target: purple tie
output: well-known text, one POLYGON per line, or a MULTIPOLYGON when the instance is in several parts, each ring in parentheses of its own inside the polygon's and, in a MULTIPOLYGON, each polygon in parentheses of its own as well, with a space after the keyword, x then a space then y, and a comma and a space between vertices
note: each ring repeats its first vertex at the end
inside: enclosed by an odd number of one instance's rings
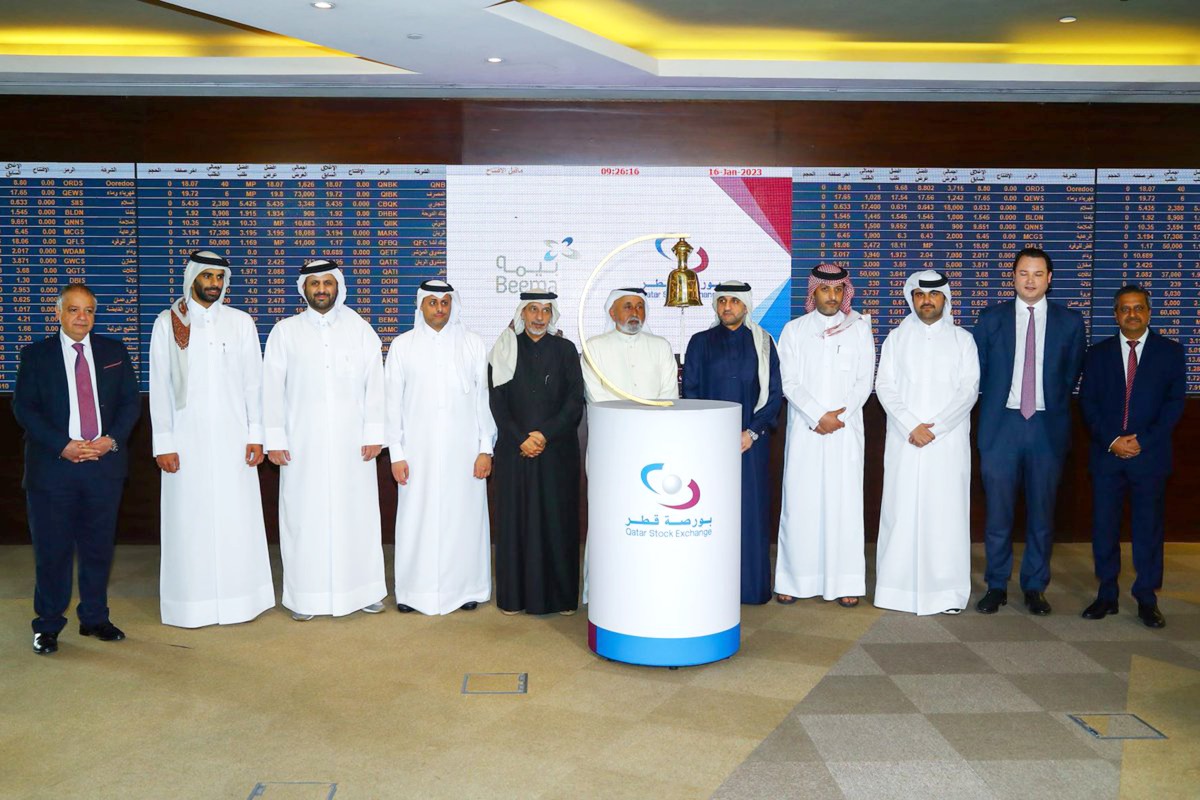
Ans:
POLYGON ((1036 410, 1036 337, 1034 308, 1030 305, 1025 347, 1025 354, 1022 379, 1020 402, 1020 411, 1023 417, 1028 420, 1033 416, 1036 410))
POLYGON ((80 420, 80 434, 82 439, 89 441, 95 439, 99 433, 94 396, 90 373, 87 362, 83 354, 83 343, 77 343, 72 346, 77 354, 74 369, 80 420))
POLYGON ((1130 349, 1127 362, 1125 400, 1123 418, 1122 431, 1126 432, 1128 428, 1129 413, 1131 396, 1138 364, 1136 352, 1137 340, 1127 341, 1130 349))

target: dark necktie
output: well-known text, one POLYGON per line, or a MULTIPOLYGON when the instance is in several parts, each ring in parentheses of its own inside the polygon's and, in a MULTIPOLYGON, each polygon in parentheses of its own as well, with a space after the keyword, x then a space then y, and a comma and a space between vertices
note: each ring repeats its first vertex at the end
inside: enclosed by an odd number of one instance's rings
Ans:
POLYGON ((99 434, 99 430, 93 389, 90 371, 83 353, 83 343, 77 343, 72 346, 77 353, 74 367, 77 397, 80 421, 80 434, 82 439, 88 441, 95 439, 99 434))
POLYGON ((1122 429, 1123 432, 1128 430, 1130 401, 1137 369, 1137 359, 1136 348, 1138 341, 1126 341, 1130 348, 1127 361, 1125 399, 1122 429))

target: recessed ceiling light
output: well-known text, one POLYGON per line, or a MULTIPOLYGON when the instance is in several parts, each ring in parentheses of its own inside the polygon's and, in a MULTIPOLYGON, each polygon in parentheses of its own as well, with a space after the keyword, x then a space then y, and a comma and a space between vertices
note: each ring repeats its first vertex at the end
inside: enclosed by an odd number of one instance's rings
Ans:
POLYGON ((491 57, 487 58, 488 62, 493 64, 502 63, 503 59, 499 57, 491 57))
POLYGON ((1073 23, 1077 21, 1077 17, 1069 15, 1067 16, 1060 17, 1058 21, 1061 23, 1073 23))
POLYGON ((316 9, 326 10, 334 8, 334 3, 321 0, 322 1, 310 3, 316 9))
POLYGON ((419 40, 423 38, 423 35, 419 33, 407 33, 407 38, 411 40, 419 40))

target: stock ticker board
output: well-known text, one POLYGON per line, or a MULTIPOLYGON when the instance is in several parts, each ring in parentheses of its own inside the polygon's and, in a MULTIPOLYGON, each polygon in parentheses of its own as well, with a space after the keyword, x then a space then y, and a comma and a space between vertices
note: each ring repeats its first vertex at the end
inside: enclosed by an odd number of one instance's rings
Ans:
POLYGON ((1013 296, 1010 274, 1015 254, 1025 246, 1041 247, 1055 259, 1051 297, 1089 316, 1092 300, 1095 175, 1093 170, 858 168, 796 168, 793 179, 793 305, 803 306, 807 272, 821 261, 851 268, 859 311, 872 314, 878 342, 910 312, 901 290, 907 276, 918 269, 937 269, 953 281, 957 323, 970 328, 981 309, 1013 296))
POLYGON ((226 256, 235 267, 227 298, 255 317, 263 343, 274 322, 304 307, 296 282, 298 266, 315 257, 333 258, 342 264, 350 302, 387 342, 411 325, 411 299, 420 280, 445 273, 445 170, 443 166, 259 164, 50 164, 8 163, 0 189, 0 268, 7 279, 0 282, 0 317, 3 321, 1 391, 13 391, 20 348, 57 330, 53 301, 64 284, 84 279, 98 294, 97 331, 122 337, 134 358, 144 385, 149 371, 144 368, 153 321, 181 292, 182 267, 191 251, 209 248, 226 256))
MULTIPOLYGON (((256 317, 263 341, 274 322, 301 309, 296 268, 313 257, 331 257, 343 263, 352 304, 376 329, 385 343, 411 326, 415 288, 422 279, 447 273, 446 167, 441 165, 168 164, 9 162, 0 184, 0 390, 13 391, 20 348, 57 331, 54 302, 63 284, 83 280, 99 295, 96 330, 124 340, 145 383, 150 331, 154 318, 181 293, 182 264, 193 249, 212 249, 228 257, 235 268, 228 299, 256 317)), ((1153 290, 1153 328, 1185 344, 1190 392, 1200 392, 1200 169, 1113 170, 846 167, 793 169, 792 205, 792 315, 802 314, 807 274, 816 263, 832 262, 853 270, 857 308, 874 316, 877 342, 909 312, 901 290, 907 274, 926 267, 946 272, 955 284, 957 322, 970 328, 981 308, 1012 296, 1009 277, 1013 255, 1025 245, 1044 247, 1056 260, 1051 297, 1085 313, 1093 341, 1116 332, 1111 295, 1125 283, 1139 282, 1153 290)))
POLYGON ((1200 393, 1200 169, 1115 170, 1100 169, 1097 174, 1093 277, 1092 327, 1093 340, 1115 334, 1118 330, 1113 313, 1113 294, 1122 286, 1136 282, 1152 290, 1152 329, 1181 342, 1185 349, 1189 393, 1200 393))

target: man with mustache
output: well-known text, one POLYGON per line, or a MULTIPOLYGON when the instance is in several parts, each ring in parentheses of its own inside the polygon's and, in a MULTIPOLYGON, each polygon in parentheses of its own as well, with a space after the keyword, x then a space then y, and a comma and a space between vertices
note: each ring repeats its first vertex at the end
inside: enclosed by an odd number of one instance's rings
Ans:
POLYGON ((847 270, 838 265, 818 264, 808 276, 806 314, 786 324, 779 343, 784 395, 788 401, 787 439, 775 585, 778 603, 788 605, 803 597, 820 596, 845 608, 856 607, 865 591, 863 484, 865 439, 861 409, 871 394, 875 363, 875 352, 870 317, 851 310, 854 288, 847 270))
POLYGON ((1093 552, 1099 588, 1097 598, 1081 615, 1086 619, 1099 619, 1118 612, 1118 578, 1120 571, 1120 525, 1127 497, 1131 508, 1132 557, 1137 576, 1130 591, 1138 603, 1138 617, 1145 626, 1158 629, 1166 625, 1155 595, 1162 585, 1165 485, 1172 468, 1172 433, 1183 412, 1186 399, 1185 355, 1182 345, 1150 330, 1151 305, 1149 293, 1138 285, 1126 285, 1114 297, 1114 313, 1121 332, 1092 346, 1085 359, 1079 402, 1090 433, 1090 466, 1093 488, 1093 552))
POLYGON ((556 294, 544 292, 522 293, 511 325, 503 330, 489 356, 490 407, 499 432, 495 450, 496 546, 496 603, 504 614, 575 614, 579 601, 579 458, 578 427, 584 404, 583 378, 574 344, 556 334, 559 315, 556 294))
POLYGON ((1012 571, 1012 535, 1017 494, 1023 489, 1026 507, 1025 548, 1020 571, 1020 584, 1029 613, 1042 616, 1052 611, 1043 591, 1049 582, 1056 495, 1070 437, 1070 398, 1080 374, 1085 348, 1085 329, 1081 313, 1046 298, 1054 274, 1051 257, 1040 248, 1026 247, 1015 256, 1011 275, 1016 297, 983 310, 973 330, 980 364, 980 404, 978 438, 981 472, 987 502, 985 536, 987 591, 975 606, 980 613, 991 614, 1007 603, 1007 587, 1012 571))
MULTIPOLYGON (((640 287, 615 288, 607 297, 605 308, 614 326, 610 331, 587 339, 589 352, 609 381, 625 392, 647 399, 673 399, 678 397, 678 366, 670 343, 664 338, 651 333, 646 326, 646 291, 640 287)), ((624 399, 610 390, 581 355, 586 404, 624 399)), ((588 603, 588 553, 585 547, 583 585, 583 602, 588 603)))
MULTIPOLYGON (((625 392, 649 399, 673 399, 678 397, 678 369, 671 345, 666 339, 649 332, 646 327, 645 290, 639 287, 614 289, 608 296, 606 310, 615 327, 607 332, 590 338, 587 343, 590 353, 608 379, 625 392)), ((587 403, 622 399, 607 388, 585 360, 581 359, 587 403)))
POLYGON ((33 651, 41 656, 56 653, 72 594, 72 567, 78 555, 79 634, 107 642, 123 640, 126 635, 108 618, 107 587, 113 557, 118 511, 128 469, 129 438, 140 413, 137 379, 125 346, 118 339, 92 334, 97 308, 96 295, 83 283, 65 286, 57 301, 60 332, 22 349, 12 402, 14 415, 24 431, 25 451, 23 480, 36 572, 34 595, 33 651))
POLYGON ((970 592, 970 413, 978 397, 979 367, 974 339, 953 318, 953 293, 947 277, 931 269, 910 275, 903 290, 912 311, 887 337, 883 345, 875 385, 877 396, 887 414, 883 492, 877 552, 875 606, 922 615, 939 613, 958 614, 966 607, 970 592))
POLYGON ((154 454, 161 472, 161 540, 160 607, 163 624, 191 628, 248 621, 275 605, 257 467, 264 459, 261 398, 262 359, 257 329, 250 315, 223 302, 229 284, 230 262, 211 251, 193 251, 185 267, 182 296, 158 316, 151 331, 149 388, 154 454), (198 497, 214 500, 198 508, 198 497))
POLYGON ((277 322, 268 338, 264 359, 263 392, 264 433, 269 460, 280 468, 279 524, 284 586, 283 604, 299 622, 317 615, 343 616, 358 611, 380 613, 386 593, 375 460, 381 451, 385 436, 385 403, 381 340, 370 325, 346 304, 346 286, 342 272, 335 261, 317 259, 302 267, 296 285, 309 306, 301 313, 277 322))
POLYGON ((403 613, 447 614, 459 609, 473 610, 491 595, 491 549, 486 480, 491 472, 496 429, 489 406, 486 350, 480 337, 463 326, 460 296, 446 280, 425 280, 417 289, 414 328, 392 340, 385 367, 389 448, 392 474, 398 485, 396 520, 395 575, 397 609, 403 613))
POLYGON ((745 604, 765 604, 771 597, 769 549, 770 504, 769 465, 770 433, 774 430, 782 401, 779 359, 772 336, 752 321, 753 299, 751 285, 740 281, 726 281, 715 287, 712 302, 716 317, 711 327, 694 335, 688 343, 683 376, 684 397, 737 403, 742 409, 741 456, 741 602, 745 604))

